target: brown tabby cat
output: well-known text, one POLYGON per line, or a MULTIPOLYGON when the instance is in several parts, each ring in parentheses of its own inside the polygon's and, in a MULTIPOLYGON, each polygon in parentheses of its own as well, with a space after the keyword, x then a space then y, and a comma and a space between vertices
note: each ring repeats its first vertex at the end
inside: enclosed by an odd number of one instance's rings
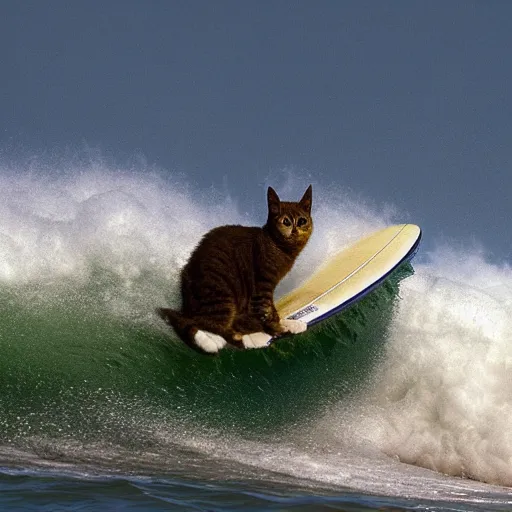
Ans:
POLYGON ((181 273, 181 285, 182 307, 181 311, 163 308, 158 310, 159 315, 173 327, 182 340, 192 348, 204 353, 215 353, 228 342, 240 348, 253 348, 265 346, 273 336, 286 332, 301 332, 306 329, 306 323, 296 320, 280 320, 273 301, 273 294, 277 285, 287 273, 312 234, 313 225, 311 216, 312 196, 311 184, 299 202, 281 202, 276 192, 270 186, 267 193, 268 207, 268 219, 263 227, 248 227, 233 225, 217 227, 206 234, 194 251, 181 273))

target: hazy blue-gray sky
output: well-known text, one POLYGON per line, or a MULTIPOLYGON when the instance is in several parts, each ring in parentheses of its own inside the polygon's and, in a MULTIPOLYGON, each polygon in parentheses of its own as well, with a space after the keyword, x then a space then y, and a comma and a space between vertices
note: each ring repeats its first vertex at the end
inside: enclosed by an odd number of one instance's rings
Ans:
POLYGON ((274 170, 289 167, 304 170, 324 184, 339 183, 378 202, 393 202, 424 228, 425 236, 476 236, 496 257, 512 259, 509 219, 511 214, 512 70, 512 1, 323 0, 309 1, 190 0, 186 1, 81 0, 3 1, 0 10, 1 93, 0 98, 0 148, 5 154, 13 148, 39 152, 86 143, 120 159, 139 151, 156 166, 183 171, 197 187, 227 184, 233 195, 254 191, 254 201, 262 195, 262 184, 274 170))

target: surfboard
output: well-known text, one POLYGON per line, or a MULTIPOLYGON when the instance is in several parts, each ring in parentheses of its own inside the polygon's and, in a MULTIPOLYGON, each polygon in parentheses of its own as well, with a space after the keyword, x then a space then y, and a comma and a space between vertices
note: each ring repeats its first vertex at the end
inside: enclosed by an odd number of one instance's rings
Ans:
POLYGON ((282 319, 301 320, 311 326, 347 308, 361 299, 378 286, 400 265, 414 256, 418 249, 421 238, 421 229, 415 224, 401 224, 387 227, 368 236, 329 258, 310 278, 293 291, 276 301, 276 309, 282 319))

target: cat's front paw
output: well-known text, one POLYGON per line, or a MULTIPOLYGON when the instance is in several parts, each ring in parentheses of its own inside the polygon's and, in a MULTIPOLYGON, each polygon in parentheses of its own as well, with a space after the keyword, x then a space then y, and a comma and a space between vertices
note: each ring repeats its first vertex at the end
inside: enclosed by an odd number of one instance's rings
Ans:
POLYGON ((194 341, 197 347, 207 353, 216 353, 226 345, 226 340, 222 337, 216 334, 206 331, 198 330, 194 336, 194 341))
POLYGON ((260 348, 268 346, 269 343, 272 338, 272 336, 266 333, 262 332, 258 332, 256 333, 247 334, 242 337, 242 341, 244 348, 249 349, 260 348))
POLYGON ((280 322, 281 327, 283 328, 284 332, 288 332, 294 334, 305 332, 307 328, 307 323, 300 320, 282 319, 280 322))

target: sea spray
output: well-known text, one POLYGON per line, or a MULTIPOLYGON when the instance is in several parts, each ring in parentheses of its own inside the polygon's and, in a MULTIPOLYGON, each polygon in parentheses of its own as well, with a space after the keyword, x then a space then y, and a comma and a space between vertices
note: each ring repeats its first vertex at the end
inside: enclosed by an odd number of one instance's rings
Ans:
POLYGON ((512 271, 507 265, 497 266, 486 261, 480 250, 457 252, 453 247, 439 247, 424 264, 416 265, 416 275, 404 282, 401 288, 401 297, 390 329, 382 363, 372 378, 370 387, 356 401, 346 422, 355 439, 364 439, 384 452, 403 461, 445 473, 508 486, 512 486, 512 379, 512 320, 510 307, 512 298, 512 271))

